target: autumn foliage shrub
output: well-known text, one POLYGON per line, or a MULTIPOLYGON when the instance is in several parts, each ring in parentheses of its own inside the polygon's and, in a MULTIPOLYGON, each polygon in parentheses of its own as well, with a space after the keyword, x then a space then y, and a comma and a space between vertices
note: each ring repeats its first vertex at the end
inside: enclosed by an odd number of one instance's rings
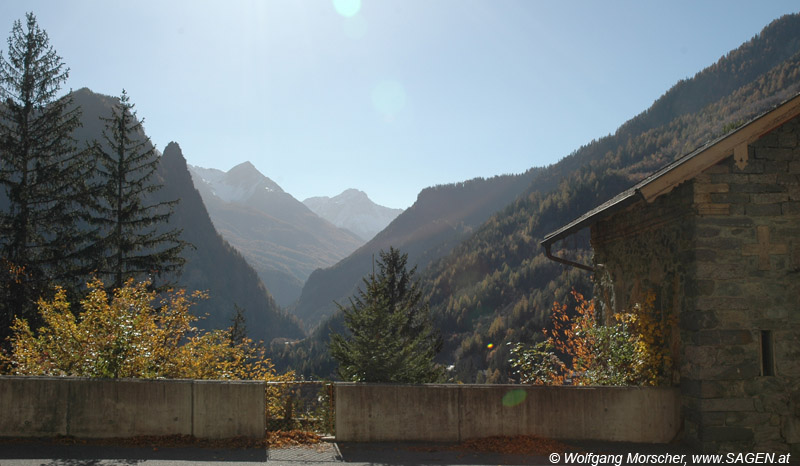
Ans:
MULTIPOLYGON (((88 284, 88 293, 80 304, 80 312, 75 315, 63 289, 57 288, 53 300, 39 299, 38 307, 43 325, 33 331, 26 320, 16 318, 11 326, 10 351, 2 357, 7 373, 18 375, 72 376, 107 378, 151 378, 238 379, 276 381, 291 381, 294 373, 277 374, 270 360, 265 357, 264 349, 245 336, 236 334, 235 329, 202 331, 193 325, 198 318, 188 312, 193 302, 205 296, 198 292, 188 295, 183 289, 159 295, 148 289, 149 283, 129 280, 109 296, 100 280, 96 279, 88 284)), ((268 414, 277 415, 282 408, 283 388, 269 384, 267 395, 268 414)))
POLYGON ((615 314, 611 325, 604 325, 598 322, 593 301, 587 300, 579 293, 572 292, 576 305, 571 314, 566 304, 554 303, 551 317, 552 329, 543 329, 545 340, 531 346, 518 343, 511 348, 511 364, 522 383, 557 385, 568 383, 576 385, 662 385, 671 383, 672 361, 668 348, 668 341, 671 319, 661 317, 654 309, 655 295, 648 292, 642 304, 637 304, 631 310, 615 314))

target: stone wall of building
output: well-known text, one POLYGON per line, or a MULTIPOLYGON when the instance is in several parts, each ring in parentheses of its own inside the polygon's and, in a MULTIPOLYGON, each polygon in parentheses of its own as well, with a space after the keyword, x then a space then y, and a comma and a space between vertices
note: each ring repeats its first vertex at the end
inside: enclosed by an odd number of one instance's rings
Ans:
MULTIPOLYGON (((644 302, 646 293, 655 293, 655 311, 661 314, 663 319, 679 316, 682 310, 688 308, 687 293, 694 285, 693 275, 694 251, 693 240, 694 222, 692 189, 688 183, 675 189, 671 195, 659 198, 650 205, 642 200, 625 210, 592 225, 592 241, 595 271, 593 277, 595 284, 594 296, 599 305, 604 319, 608 324, 612 314, 632 309, 634 305, 644 302)), ((679 371, 681 346, 677 319, 672 319, 674 323, 670 337, 672 354, 675 365, 673 381, 676 385, 681 380, 679 371)))
POLYGON ((686 436, 705 450, 732 451, 767 451, 800 453, 800 147, 798 143, 800 120, 796 118, 750 145, 746 165, 740 169, 731 156, 693 179, 693 194, 697 213, 695 246, 696 270, 693 304, 682 319, 684 336, 684 359, 681 382, 684 395, 686 436))
POLYGON ((748 163, 740 169, 731 156, 648 205, 643 201, 592 226, 592 242, 595 253, 595 295, 607 309, 617 311, 631 307, 648 289, 656 292, 659 309, 677 313, 680 337, 673 336, 674 353, 678 354, 684 410, 684 439, 705 451, 800 453, 800 119, 794 119, 748 146, 748 163))
POLYGON ((645 292, 656 292, 656 308, 663 311, 680 310, 683 304, 680 297, 684 292, 690 267, 693 261, 693 231, 692 192, 690 186, 684 185, 677 188, 669 198, 661 197, 649 205, 642 200, 625 210, 592 225, 591 241, 594 252, 593 260, 596 271, 594 278, 596 286, 595 295, 600 301, 605 318, 611 313, 630 309, 635 304, 642 302, 645 292))

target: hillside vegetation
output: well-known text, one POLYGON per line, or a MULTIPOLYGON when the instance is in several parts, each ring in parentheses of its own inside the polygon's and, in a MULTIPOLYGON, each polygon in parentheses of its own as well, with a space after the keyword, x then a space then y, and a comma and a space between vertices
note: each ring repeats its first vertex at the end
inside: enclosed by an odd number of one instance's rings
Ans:
MULTIPOLYGON (((546 323, 554 301, 564 302, 572 288, 590 296, 591 290, 589 273, 548 261, 539 243, 544 236, 629 187, 660 167, 725 133, 794 95, 800 90, 800 16, 790 15, 775 21, 754 38, 690 79, 679 82, 644 112, 622 125, 614 134, 589 143, 561 161, 539 173, 526 193, 488 221, 450 254, 427 269, 424 276, 427 297, 445 339, 445 349, 440 356, 442 362, 454 365, 455 378, 467 382, 484 381, 499 382, 509 380, 508 343, 542 338, 538 332, 546 323)), ((566 240, 559 254, 582 263, 592 263, 587 231, 566 240)))
MULTIPOLYGON (((253 269, 245 260, 243 256, 221 237, 214 228, 200 195, 193 185, 186 161, 179 145, 173 142, 164 147, 155 178, 164 188, 154 196, 156 201, 180 199, 170 220, 170 227, 182 230, 181 239, 195 246, 184 251, 186 262, 182 273, 176 280, 178 287, 208 292, 208 299, 200 300, 193 309, 202 318, 197 324, 206 329, 223 329, 230 326, 238 308, 242 310, 249 335, 255 340, 269 341, 278 337, 300 338, 303 334, 296 321, 278 306, 253 269), (226 270, 223 275, 218 270, 226 270)), ((107 115, 115 102, 114 98, 82 88, 71 93, 75 105, 81 109, 81 127, 74 132, 74 138, 84 144, 100 138, 103 130, 101 117, 107 115)))
MULTIPOLYGON (((510 380, 509 343, 538 341, 554 301, 565 302, 572 288, 590 297, 592 280, 588 273, 547 260, 539 243, 544 236, 629 187, 667 163, 724 134, 800 91, 800 15, 787 15, 771 23, 760 34, 689 79, 681 80, 649 108, 620 127, 615 133, 586 144, 556 164, 529 172, 532 182, 518 198, 470 232, 465 232, 462 241, 439 259, 408 254, 423 270, 423 289, 445 344, 438 361, 452 368, 451 377, 462 382, 504 382, 510 380)), ((341 319, 335 316, 302 343, 276 351, 276 357, 306 375, 330 376, 332 364, 326 353, 329 329, 341 330, 341 319)), ((558 254, 582 263, 592 263, 587 231, 567 239, 558 254)), ((346 283, 340 283, 340 291, 346 291, 346 283)), ((337 265, 342 266, 354 256, 337 265)))
POLYGON ((533 169, 525 174, 498 176, 486 179, 478 178, 464 182, 427 188, 420 193, 415 203, 391 222, 387 227, 366 244, 347 257, 331 267, 314 271, 304 286, 299 300, 292 311, 311 330, 336 311, 335 301, 342 302, 355 293, 363 277, 372 270, 373 258, 378 256, 381 251, 396 247, 409 255, 409 263, 417 265, 421 269, 434 260, 446 254, 477 227, 497 211, 505 206, 525 190, 534 174, 533 169))

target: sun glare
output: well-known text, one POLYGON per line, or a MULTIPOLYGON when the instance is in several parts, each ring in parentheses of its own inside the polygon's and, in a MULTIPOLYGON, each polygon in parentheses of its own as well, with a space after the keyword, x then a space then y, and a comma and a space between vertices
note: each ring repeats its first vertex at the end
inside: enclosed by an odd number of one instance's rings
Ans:
POLYGON ((333 0, 333 5, 338 14, 347 18, 350 18, 358 14, 361 8, 361 0, 333 0))

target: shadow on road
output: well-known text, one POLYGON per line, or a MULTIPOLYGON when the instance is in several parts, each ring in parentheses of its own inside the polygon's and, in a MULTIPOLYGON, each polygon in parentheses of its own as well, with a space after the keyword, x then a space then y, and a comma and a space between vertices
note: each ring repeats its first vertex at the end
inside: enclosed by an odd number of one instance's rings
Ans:
POLYGON ((525 465, 536 464, 550 464, 546 457, 536 457, 523 455, 480 452, 458 449, 456 445, 447 443, 337 443, 342 460, 346 463, 399 465, 525 465))
POLYGON ((266 462, 268 454, 265 448, 251 449, 223 449, 188 447, 138 447, 99 445, 65 445, 30 442, 5 443, 0 446, 0 465, 16 460, 33 460, 47 458, 49 462, 40 463, 49 466, 88 466, 106 464, 111 460, 114 464, 138 464, 142 462, 156 460, 165 461, 212 462, 266 462))

